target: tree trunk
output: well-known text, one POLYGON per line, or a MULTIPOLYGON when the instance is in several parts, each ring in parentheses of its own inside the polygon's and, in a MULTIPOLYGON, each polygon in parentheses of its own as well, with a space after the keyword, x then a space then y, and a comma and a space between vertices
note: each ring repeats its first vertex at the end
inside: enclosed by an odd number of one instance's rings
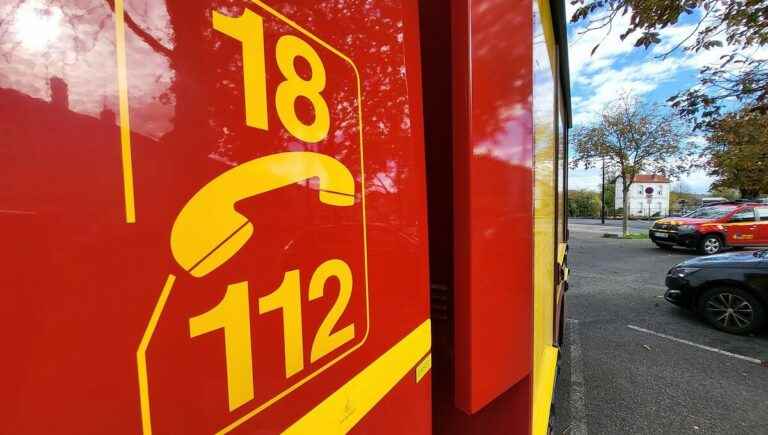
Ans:
POLYGON ((629 200, 628 196, 629 192, 629 184, 628 186, 624 180, 622 183, 623 199, 623 207, 624 209, 622 225, 622 237, 626 237, 628 235, 628 231, 629 207, 629 200))

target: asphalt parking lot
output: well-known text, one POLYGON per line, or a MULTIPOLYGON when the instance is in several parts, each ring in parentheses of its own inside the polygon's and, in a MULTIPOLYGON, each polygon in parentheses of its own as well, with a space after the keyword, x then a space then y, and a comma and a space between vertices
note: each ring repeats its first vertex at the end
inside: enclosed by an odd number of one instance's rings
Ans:
MULTIPOLYGON (((670 267, 693 256, 693 252, 679 251, 669 252, 658 249, 648 240, 622 240, 601 238, 602 233, 614 231, 615 221, 604 227, 597 221, 571 221, 570 254, 571 286, 567 295, 566 334, 556 392, 554 434, 768 434, 768 365, 759 362, 768 360, 768 331, 754 336, 734 336, 711 328, 693 315, 666 302, 663 298, 665 273, 670 267)), ((632 232, 647 230, 648 222, 634 222, 632 232)))

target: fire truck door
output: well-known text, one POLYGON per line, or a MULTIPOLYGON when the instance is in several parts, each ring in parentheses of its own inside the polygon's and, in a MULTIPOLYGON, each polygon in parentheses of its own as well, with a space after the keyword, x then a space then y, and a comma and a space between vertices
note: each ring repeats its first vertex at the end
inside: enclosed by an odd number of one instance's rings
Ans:
POLYGON ((726 225, 727 230, 727 243, 730 245, 746 245, 755 244, 757 237, 757 231, 758 227, 755 216, 755 210, 752 208, 746 208, 734 214, 726 225))
POLYGON ((757 243, 764 245, 768 245, 768 206, 762 206, 757 208, 757 230, 756 235, 757 243))

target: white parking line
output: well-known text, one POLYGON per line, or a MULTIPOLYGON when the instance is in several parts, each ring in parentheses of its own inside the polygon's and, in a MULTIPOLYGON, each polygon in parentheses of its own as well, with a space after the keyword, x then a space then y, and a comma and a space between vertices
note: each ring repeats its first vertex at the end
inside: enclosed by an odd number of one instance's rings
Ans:
POLYGON ((760 365, 764 362, 756 358, 746 356, 729 352, 724 350, 704 345, 696 343, 683 339, 660 333, 636 326, 632 325, 627 325, 627 327, 636 331, 642 332, 650 334, 677 342, 685 344, 701 349, 738 359, 753 363, 760 365))
POLYGON ((570 410, 571 418, 570 435, 588 435, 586 411, 586 386, 583 376, 581 344, 578 329, 578 321, 574 319, 565 319, 569 327, 570 349, 570 366, 571 370, 570 377, 570 410))

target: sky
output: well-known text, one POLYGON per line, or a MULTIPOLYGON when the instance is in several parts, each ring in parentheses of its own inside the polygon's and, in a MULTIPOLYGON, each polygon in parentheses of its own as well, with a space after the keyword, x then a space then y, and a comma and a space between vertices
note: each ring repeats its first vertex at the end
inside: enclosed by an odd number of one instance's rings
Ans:
MULTIPOLYGON (((704 66, 718 63, 721 56, 730 52, 730 48, 717 48, 697 53, 690 53, 679 49, 662 58, 662 54, 666 53, 695 30, 698 15, 685 16, 676 27, 662 30, 662 42, 650 49, 632 47, 638 35, 632 35, 624 41, 620 41, 619 34, 626 29, 629 22, 629 14, 615 20, 612 31, 602 29, 584 33, 585 24, 570 24, 568 30, 572 101, 574 127, 587 124, 596 119, 596 115, 619 95, 629 93, 651 102, 666 104, 668 98, 697 84, 698 70, 704 66), (599 48, 592 56, 591 51, 599 43, 599 48)), ((586 189, 597 190, 601 181, 599 169, 572 169, 569 175, 569 186, 573 189, 586 189)), ((694 193, 707 193, 712 180, 704 171, 698 170, 681 177, 679 181, 685 185, 685 190, 694 193)), ((565 0, 569 18, 578 7, 570 5, 570 0, 565 0)), ((689 140, 704 144, 704 137, 693 133, 689 140)))

